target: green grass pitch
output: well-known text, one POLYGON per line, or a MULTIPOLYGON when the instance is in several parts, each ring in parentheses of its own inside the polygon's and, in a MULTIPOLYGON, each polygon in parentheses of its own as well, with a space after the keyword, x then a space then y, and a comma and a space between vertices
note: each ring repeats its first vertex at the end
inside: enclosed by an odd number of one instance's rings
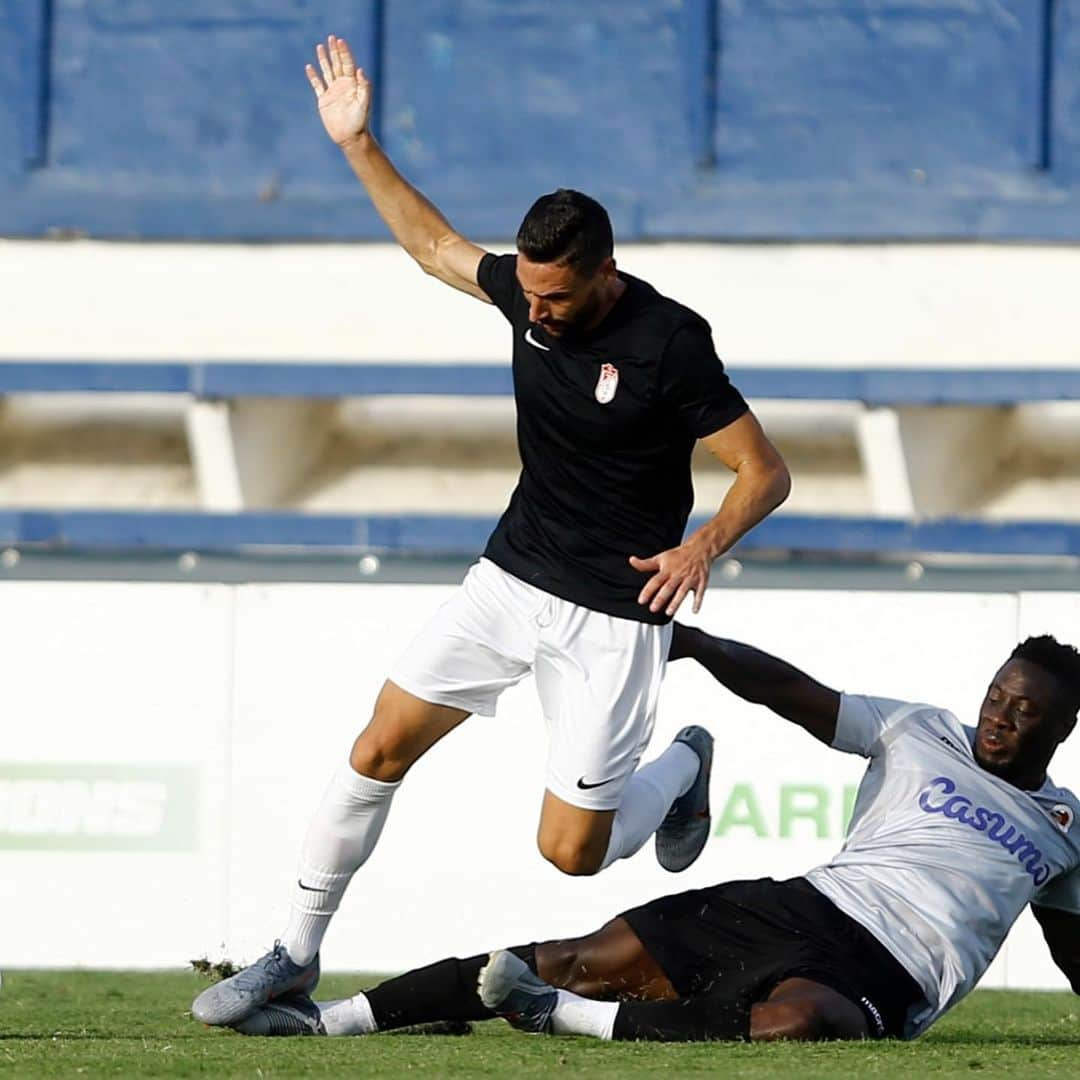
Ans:
MULTIPOLYGON (((862 1044, 686 1045, 609 1044, 578 1038, 543 1038, 520 1035, 498 1022, 479 1025, 472 1036, 381 1035, 362 1039, 255 1039, 203 1028, 192 1021, 187 1011, 191 999, 207 982, 193 973, 33 972, 6 972, 0 1003, 0 1074, 22 1077, 97 1076, 224 1076, 265 1077, 332 1076, 397 1077, 412 1072, 435 1076, 585 1076, 595 1080, 659 1074, 749 1077, 959 1077, 1008 1075, 1075 1080, 1080 1074, 1080 999, 1069 993, 977 992, 921 1040, 913 1043, 862 1044)), ((360 976, 325 976, 319 996, 341 996, 371 982, 360 976)))

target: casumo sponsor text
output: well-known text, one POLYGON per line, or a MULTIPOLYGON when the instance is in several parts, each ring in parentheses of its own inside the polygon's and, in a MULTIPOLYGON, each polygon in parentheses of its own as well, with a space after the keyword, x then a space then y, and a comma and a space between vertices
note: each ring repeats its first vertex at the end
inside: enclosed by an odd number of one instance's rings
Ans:
POLYGON ((1043 885, 1051 876, 1051 869, 1043 860, 1043 852, 1001 813, 986 807, 974 805, 970 797, 957 793, 957 784, 948 777, 940 776, 931 781, 918 796, 918 804, 923 811, 929 814, 939 813, 976 831, 985 833, 989 838, 1018 859, 1037 885, 1043 885), (937 804, 932 800, 936 797, 945 799, 937 804))

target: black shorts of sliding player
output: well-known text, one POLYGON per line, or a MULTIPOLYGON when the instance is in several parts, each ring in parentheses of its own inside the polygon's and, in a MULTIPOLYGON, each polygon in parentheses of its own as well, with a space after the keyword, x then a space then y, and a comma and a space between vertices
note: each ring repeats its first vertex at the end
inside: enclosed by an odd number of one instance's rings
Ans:
MULTIPOLYGON (((488 953, 464 959, 448 958, 386 981, 365 993, 379 1031, 439 1021, 475 1021, 491 1019, 496 1015, 481 1004, 477 991, 477 983, 480 969, 487 963, 488 953)), ((510 951, 525 961, 532 971, 536 971, 535 944, 514 947, 510 951)))
MULTIPOLYGON (((902 1037, 909 1007, 923 1000, 922 990, 904 968, 870 932, 841 911, 802 877, 780 882, 769 878, 750 881, 738 881, 666 897, 622 914, 682 998, 708 1001, 709 1009, 692 1010, 686 1021, 694 1031, 706 1030, 711 1023, 724 1032, 739 1026, 745 1013, 745 1034, 699 1036, 705 1038, 748 1038, 750 1005, 765 1000, 780 981, 798 976, 833 988, 863 1010, 871 1037, 902 1037), (710 1008, 715 1015, 710 1022, 705 1017, 710 1008)), ((651 1026, 655 1019, 641 1020, 651 1026)))

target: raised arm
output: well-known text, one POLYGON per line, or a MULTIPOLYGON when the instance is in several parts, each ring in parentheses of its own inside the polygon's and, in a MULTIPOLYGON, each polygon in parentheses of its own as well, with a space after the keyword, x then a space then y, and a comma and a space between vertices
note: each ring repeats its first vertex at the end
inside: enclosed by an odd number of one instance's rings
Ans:
POLYGON ((1040 925, 1054 961, 1059 968, 1067 977, 1074 993, 1080 994, 1080 915, 1058 909, 1031 904, 1031 910, 1040 925))
POLYGON ((318 72, 310 63, 305 70, 317 99, 320 116, 328 135, 339 146, 399 245, 430 275, 485 302, 491 301, 477 283, 477 270, 485 251, 459 235, 435 206, 401 176, 369 130, 371 85, 362 69, 358 68, 345 40, 330 35, 326 45, 317 45, 318 72))
POLYGON ((730 691, 745 700, 765 706, 782 717, 799 725, 824 743, 831 745, 835 737, 841 694, 818 682, 789 664, 757 649, 737 642, 712 636, 703 631, 675 622, 668 659, 693 658, 730 691))

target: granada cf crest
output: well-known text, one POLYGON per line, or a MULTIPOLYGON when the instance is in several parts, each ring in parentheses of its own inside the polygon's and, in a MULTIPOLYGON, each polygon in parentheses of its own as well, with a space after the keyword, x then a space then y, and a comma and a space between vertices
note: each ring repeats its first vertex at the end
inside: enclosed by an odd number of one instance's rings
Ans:
POLYGON ((601 366, 599 379, 595 389, 595 398, 601 404, 609 404, 615 396, 619 378, 618 370, 614 365, 606 363, 601 366))

